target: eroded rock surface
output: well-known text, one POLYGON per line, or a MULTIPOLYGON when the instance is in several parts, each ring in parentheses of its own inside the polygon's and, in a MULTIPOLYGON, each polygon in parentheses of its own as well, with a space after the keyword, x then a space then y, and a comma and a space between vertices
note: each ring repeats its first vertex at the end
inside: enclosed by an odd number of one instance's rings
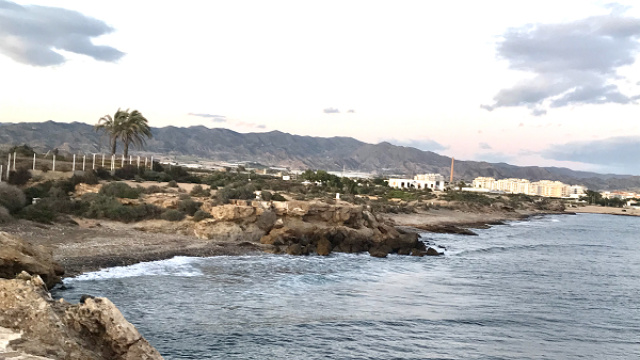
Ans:
POLYGON ((48 288, 52 288, 56 283, 60 282, 61 277, 64 273, 63 267, 53 260, 51 250, 41 246, 35 246, 16 237, 4 232, 0 232, 0 278, 13 279, 18 274, 25 271, 31 274, 36 274, 40 276, 48 288))
POLYGON ((44 288, 42 279, 36 275, 32 276, 23 272, 16 279, 10 280, 0 279, 0 358, 79 360, 125 360, 142 359, 149 360, 162 359, 161 355, 142 337, 133 325, 126 321, 121 313, 112 302, 105 298, 87 298, 83 303, 74 305, 62 300, 55 302, 44 288))

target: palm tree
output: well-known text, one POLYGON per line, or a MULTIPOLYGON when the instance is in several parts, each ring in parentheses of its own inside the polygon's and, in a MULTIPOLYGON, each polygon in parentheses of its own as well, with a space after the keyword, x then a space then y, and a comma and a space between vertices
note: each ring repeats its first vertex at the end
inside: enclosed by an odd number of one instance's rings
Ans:
POLYGON ((122 123, 119 129, 118 136, 121 137, 124 144, 124 158, 128 157, 128 150, 131 143, 135 146, 143 147, 146 143, 145 138, 152 138, 151 130, 145 117, 137 110, 133 110, 130 114, 127 110, 127 116, 122 123))
POLYGON ((119 108, 112 118, 111 115, 106 115, 100 118, 98 122, 94 127, 95 131, 103 131, 109 136, 110 140, 111 151, 111 155, 115 155, 116 151, 117 139, 120 135, 121 128, 123 123, 129 116, 128 110, 124 111, 119 108))

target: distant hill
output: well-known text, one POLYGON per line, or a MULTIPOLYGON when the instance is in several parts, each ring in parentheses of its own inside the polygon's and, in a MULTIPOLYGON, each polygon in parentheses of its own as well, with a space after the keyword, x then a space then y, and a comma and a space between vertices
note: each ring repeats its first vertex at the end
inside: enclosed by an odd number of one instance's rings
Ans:
MULTIPOLYGON (((154 154, 182 158, 187 157, 222 161, 250 161, 268 165, 277 165, 300 169, 314 169, 358 171, 376 173, 380 175, 410 175, 420 173, 440 173, 448 177, 451 159, 433 152, 393 145, 387 142, 368 144, 349 137, 334 137, 328 138, 292 135, 278 131, 259 133, 239 133, 227 129, 198 126, 185 128, 169 126, 161 128, 152 128, 153 138, 147 142, 145 149, 134 153, 149 155, 154 154)), ((105 135, 95 132, 92 125, 81 123, 62 123, 49 121, 40 123, 1 123, 0 147, 27 144, 40 151, 45 152, 54 148, 73 153, 93 153, 108 152, 108 140, 105 135)), ((518 166, 501 163, 492 163, 472 161, 456 161, 455 178, 469 181, 478 176, 490 176, 496 178, 525 178, 533 181, 546 179, 557 180, 572 184, 583 184, 591 189, 606 190, 614 189, 627 190, 640 190, 640 176, 601 174, 554 167, 518 166)))

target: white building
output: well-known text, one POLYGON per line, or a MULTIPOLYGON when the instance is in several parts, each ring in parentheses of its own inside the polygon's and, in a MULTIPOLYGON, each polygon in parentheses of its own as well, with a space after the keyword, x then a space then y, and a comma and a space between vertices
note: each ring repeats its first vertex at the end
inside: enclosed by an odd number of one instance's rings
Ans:
POLYGON ((414 177, 414 179, 398 178, 390 178, 388 182, 389 186, 393 188, 404 189, 412 189, 423 190, 430 189, 434 191, 444 191, 445 185, 445 180, 443 175, 437 174, 422 174, 414 177))

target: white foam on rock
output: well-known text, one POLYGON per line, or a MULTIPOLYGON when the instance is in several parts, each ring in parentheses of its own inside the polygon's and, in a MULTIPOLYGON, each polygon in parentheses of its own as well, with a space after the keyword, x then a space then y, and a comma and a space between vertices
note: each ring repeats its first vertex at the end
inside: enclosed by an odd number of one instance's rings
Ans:
POLYGON ((133 265, 108 268, 93 272, 85 273, 73 278, 64 279, 65 284, 76 281, 96 281, 110 279, 135 277, 146 276, 163 276, 186 277, 191 277, 202 276, 202 272, 195 265, 203 258, 178 256, 173 258, 164 260, 138 263, 133 265))

